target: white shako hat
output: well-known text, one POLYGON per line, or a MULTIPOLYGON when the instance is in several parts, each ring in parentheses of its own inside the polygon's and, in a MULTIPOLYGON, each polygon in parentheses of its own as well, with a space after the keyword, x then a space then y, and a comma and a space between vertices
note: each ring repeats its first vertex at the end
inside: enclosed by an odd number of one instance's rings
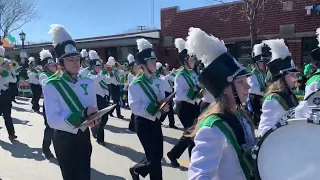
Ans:
POLYGON ((136 60, 135 62, 135 57, 131 54, 130 53, 127 57, 128 62, 129 64, 128 65, 129 67, 133 67, 133 66, 137 65, 136 60))
POLYGON ((136 60, 137 64, 147 64, 145 63, 149 60, 155 60, 157 59, 155 54, 152 48, 152 44, 147 40, 143 38, 136 40, 137 44, 137 47, 139 51, 136 55, 136 60))
POLYGON ((311 57, 313 62, 318 63, 320 63, 320 29, 319 27, 316 31, 317 38, 318 42, 318 47, 314 49, 310 52, 310 57, 311 57))
POLYGON ((80 53, 81 55, 81 59, 82 63, 84 61, 89 61, 89 54, 86 49, 82 49, 80 53))
POLYGON ((252 55, 252 61, 253 63, 262 62, 266 63, 270 61, 271 57, 271 54, 270 49, 265 43, 261 43, 259 44, 255 44, 253 48, 252 55))
MULTIPOLYGON (((193 55, 194 53, 198 59, 202 61, 205 67, 199 76, 199 83, 201 84, 216 98, 223 94, 224 89, 229 85, 232 85, 234 80, 239 77, 248 76, 252 73, 247 72, 243 66, 233 57, 227 51, 225 44, 219 39, 210 34, 210 36, 200 29, 191 27, 189 31, 186 43, 186 47, 189 54, 193 55)), ((235 94, 236 92, 232 92, 235 94)))
POLYGON ((272 56, 270 61, 267 65, 268 69, 272 76, 271 80, 272 82, 276 81, 282 77, 288 72, 297 72, 297 70, 291 58, 291 54, 283 39, 274 39, 270 40, 266 40, 262 42, 266 44, 270 47, 270 49, 272 56))
POLYGON ((90 67, 99 66, 101 66, 102 65, 100 59, 100 58, 96 51, 94 50, 90 50, 89 53, 89 60, 90 58, 89 65, 90 67))
POLYGON ((36 65, 35 62, 35 58, 33 57, 29 57, 28 60, 29 61, 28 64, 31 65, 36 65))
POLYGON ((184 39, 180 38, 176 38, 174 43, 176 48, 177 49, 179 54, 178 53, 178 57, 180 65, 183 65, 185 61, 189 59, 190 58, 190 54, 189 56, 188 51, 186 47, 186 41, 184 39))
POLYGON ((39 54, 41 62, 40 60, 40 64, 44 67, 48 65, 56 64, 56 62, 53 57, 49 50, 45 49, 42 49, 39 54))
POLYGON ((52 37, 52 41, 56 56, 59 60, 59 63, 62 63, 62 59, 75 56, 81 57, 81 56, 76 47, 76 43, 68 32, 62 25, 58 24, 52 24, 50 27, 49 35, 50 33, 52 37))
POLYGON ((111 55, 108 59, 107 63, 105 63, 109 66, 113 67, 116 63, 116 61, 114 57, 112 56, 111 55))

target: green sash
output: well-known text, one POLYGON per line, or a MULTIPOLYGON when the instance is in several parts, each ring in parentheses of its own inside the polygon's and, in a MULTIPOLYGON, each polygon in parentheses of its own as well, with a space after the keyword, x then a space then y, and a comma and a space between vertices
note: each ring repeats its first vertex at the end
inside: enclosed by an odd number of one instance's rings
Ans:
POLYGON ((139 84, 139 85, 142 89, 149 99, 150 101, 149 105, 145 109, 147 113, 153 116, 154 115, 157 113, 159 105, 157 98, 157 96, 154 91, 150 85, 151 83, 152 85, 152 81, 145 76, 145 74, 140 75, 138 78, 133 81, 133 84, 139 84))
MULTIPOLYGON (((226 137, 228 141, 232 146, 236 152, 241 167, 245 175, 247 180, 250 180, 252 172, 252 168, 241 148, 239 144, 237 143, 235 134, 234 133, 231 127, 224 121, 219 117, 215 115, 211 115, 208 117, 201 123, 200 128, 203 127, 208 127, 212 128, 214 126, 220 129, 220 130, 226 137)), ((238 116, 240 115, 238 114, 237 114, 238 116)))
POLYGON ((182 68, 182 69, 178 71, 177 75, 182 75, 186 81, 189 86, 189 90, 187 94, 187 97, 191 99, 192 101, 195 98, 196 94, 194 90, 195 85, 191 77, 190 72, 192 71, 188 72, 185 68, 182 68))
POLYGON ((276 93, 270 93, 270 94, 266 96, 263 102, 264 103, 265 101, 274 99, 275 100, 287 111, 290 109, 288 105, 284 99, 279 95, 276 93))
POLYGON ((71 81, 69 80, 72 78, 65 74, 64 73, 61 77, 55 76, 49 79, 47 83, 51 83, 54 86, 61 96, 71 111, 72 113, 64 120, 69 124, 70 124, 74 126, 80 125, 84 120, 82 116, 82 111, 85 109, 80 101, 78 97, 71 87, 68 85, 67 81, 71 81))
POLYGON ((264 91, 265 87, 265 77, 263 73, 258 71, 255 69, 254 70, 253 68, 252 73, 256 75, 258 82, 260 86, 260 90, 263 91, 264 91))

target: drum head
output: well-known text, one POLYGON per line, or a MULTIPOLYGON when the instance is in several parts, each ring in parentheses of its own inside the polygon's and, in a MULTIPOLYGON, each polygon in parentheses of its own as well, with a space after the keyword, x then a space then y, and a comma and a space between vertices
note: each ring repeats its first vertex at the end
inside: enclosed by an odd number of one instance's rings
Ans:
POLYGON ((320 91, 317 91, 309 95, 306 99, 308 103, 309 106, 319 106, 320 104, 320 91))
POLYGON ((309 123, 305 120, 292 120, 288 122, 288 124, 275 130, 265 137, 263 137, 257 156, 257 167, 261 180, 314 180, 320 178, 320 152, 319 154, 320 146, 320 126, 315 124, 309 123))

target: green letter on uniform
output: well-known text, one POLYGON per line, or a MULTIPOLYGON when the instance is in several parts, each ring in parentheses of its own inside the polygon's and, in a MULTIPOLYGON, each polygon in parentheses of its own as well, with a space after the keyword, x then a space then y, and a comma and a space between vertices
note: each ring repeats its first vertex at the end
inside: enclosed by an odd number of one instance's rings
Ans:
POLYGON ((85 92, 84 96, 85 95, 89 95, 88 94, 87 90, 88 84, 81 84, 80 86, 82 87, 85 92))

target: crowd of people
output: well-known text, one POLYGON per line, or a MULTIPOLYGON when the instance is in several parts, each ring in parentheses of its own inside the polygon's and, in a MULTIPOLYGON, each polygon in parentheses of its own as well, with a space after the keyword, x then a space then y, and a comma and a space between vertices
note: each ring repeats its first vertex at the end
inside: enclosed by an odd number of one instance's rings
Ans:
MULTIPOLYGON (((143 38, 137 40, 137 54, 128 54, 127 63, 121 65, 114 57, 109 56, 105 64, 96 51, 83 49, 79 53, 76 43, 62 25, 53 24, 49 32, 52 37, 52 44, 55 52, 53 56, 47 48, 39 52, 40 64, 36 64, 34 57, 29 58, 27 78, 18 82, 31 87, 32 93, 32 111, 40 112, 39 100, 43 92, 44 99, 43 114, 45 125, 42 151, 46 158, 55 158, 49 147, 52 141, 61 172, 64 180, 89 180, 92 148, 90 134, 95 138, 98 144, 105 146, 104 129, 109 116, 114 117, 113 113, 114 109, 118 118, 123 118, 120 107, 129 108, 132 112, 128 129, 135 132, 144 150, 145 156, 143 160, 129 169, 133 180, 149 175, 151 180, 162 180, 163 136, 161 126, 163 121, 168 117, 170 127, 176 129, 174 113, 177 115, 183 127, 181 137, 167 155, 173 168, 181 167, 178 160, 187 148, 191 163, 188 172, 189 180, 213 179, 228 180, 256 179, 253 160, 250 154, 260 137, 264 136, 288 110, 297 106, 300 100, 305 99, 319 88, 319 72, 320 52, 319 47, 311 52, 312 61, 300 75, 291 58, 291 54, 283 39, 265 40, 253 47, 252 64, 252 72, 247 71, 228 51, 223 41, 197 28, 190 28, 186 40, 182 38, 175 39, 175 46, 177 50, 180 65, 179 69, 171 69, 158 60, 150 42, 143 38), (115 104, 115 108, 110 111, 83 125, 87 118, 101 110, 106 108, 111 104, 115 104)), ((4 57, 4 48, 0 47, 0 94, 1 113, 4 118, 10 141, 16 139, 11 113, 12 103, 17 93, 17 85, 18 65, 4 57)), ((320 28, 316 33, 320 35, 320 28)))

